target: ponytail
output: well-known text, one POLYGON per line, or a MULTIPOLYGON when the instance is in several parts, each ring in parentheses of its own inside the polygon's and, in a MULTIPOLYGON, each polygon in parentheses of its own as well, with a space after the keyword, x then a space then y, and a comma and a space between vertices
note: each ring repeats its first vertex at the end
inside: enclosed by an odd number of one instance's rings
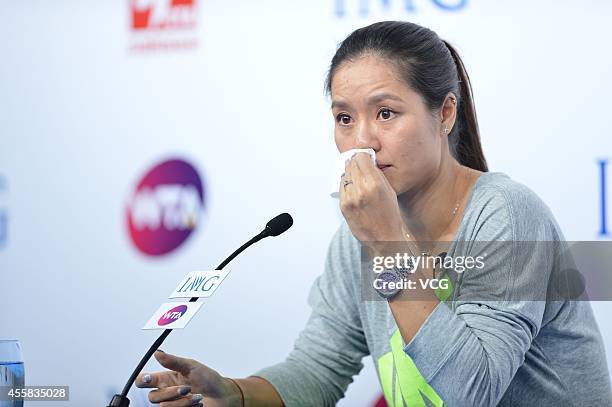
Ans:
POLYGON ((451 131, 449 138, 449 144, 452 154, 457 160, 461 164, 479 171, 487 172, 488 168, 481 145, 478 122, 473 98, 473 94, 470 80, 462 60, 455 49, 447 41, 442 40, 450 52, 456 66, 459 79, 460 91, 460 95, 457 95, 458 116, 456 130, 451 131))

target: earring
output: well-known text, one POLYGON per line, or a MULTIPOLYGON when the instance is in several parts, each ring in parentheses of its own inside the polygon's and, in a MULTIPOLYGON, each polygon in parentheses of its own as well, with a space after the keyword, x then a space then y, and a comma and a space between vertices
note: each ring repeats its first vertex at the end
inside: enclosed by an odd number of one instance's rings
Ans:
POLYGON ((447 131, 449 131, 447 127, 445 127, 444 132, 445 134, 449 132, 447 131))

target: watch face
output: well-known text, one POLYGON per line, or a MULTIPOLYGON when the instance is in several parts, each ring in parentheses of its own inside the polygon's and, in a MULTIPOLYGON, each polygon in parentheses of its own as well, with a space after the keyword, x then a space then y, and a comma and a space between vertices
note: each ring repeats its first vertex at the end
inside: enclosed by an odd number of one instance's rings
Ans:
POLYGON ((377 277, 378 281, 377 286, 382 288, 376 288, 376 291, 384 298, 388 299, 392 297, 397 294, 400 290, 400 288, 395 288, 389 289, 386 283, 398 283, 402 281, 401 277, 397 273, 390 271, 382 271, 377 277))

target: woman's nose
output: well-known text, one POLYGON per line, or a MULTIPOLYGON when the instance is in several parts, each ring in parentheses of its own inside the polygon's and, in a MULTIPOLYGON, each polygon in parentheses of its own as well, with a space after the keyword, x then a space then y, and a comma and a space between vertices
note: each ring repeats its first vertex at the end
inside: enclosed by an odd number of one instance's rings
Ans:
POLYGON ((380 143, 378 137, 376 133, 376 129, 372 126, 366 125, 362 125, 356 133, 355 142, 356 148, 371 148, 377 151, 380 149, 380 143))

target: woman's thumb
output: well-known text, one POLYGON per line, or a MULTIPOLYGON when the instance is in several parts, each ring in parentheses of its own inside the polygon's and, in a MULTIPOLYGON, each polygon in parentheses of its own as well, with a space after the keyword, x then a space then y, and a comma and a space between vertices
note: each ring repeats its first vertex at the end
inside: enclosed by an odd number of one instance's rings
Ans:
POLYGON ((192 368, 193 361, 190 359, 180 357, 157 350, 154 355, 157 360, 162 366, 166 368, 186 375, 192 368))

